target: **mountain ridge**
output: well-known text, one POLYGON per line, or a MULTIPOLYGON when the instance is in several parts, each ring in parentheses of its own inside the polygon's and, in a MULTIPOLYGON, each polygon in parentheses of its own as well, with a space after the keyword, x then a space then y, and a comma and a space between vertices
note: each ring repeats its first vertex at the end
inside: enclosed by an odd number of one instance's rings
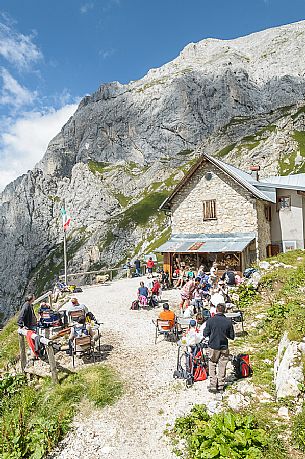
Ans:
POLYGON ((124 85, 114 82, 101 85, 93 94, 82 99, 75 113, 51 141, 43 158, 33 169, 8 185, 0 195, 0 247, 4 256, 3 264, 5 269, 0 272, 0 311, 6 316, 15 311, 26 288, 45 288, 62 269, 60 248, 62 237, 60 218, 60 204, 64 200, 75 224, 69 236, 69 270, 85 270, 95 267, 120 266, 128 256, 138 255, 158 244, 158 238, 168 234, 168 223, 164 215, 158 213, 158 204, 171 190, 202 151, 213 154, 245 170, 254 162, 260 162, 263 174, 302 172, 305 165, 304 113, 305 99, 305 82, 303 49, 305 45, 305 21, 232 40, 221 41, 210 39, 186 46, 177 58, 157 69, 152 69, 140 80, 124 85), (236 52, 241 46, 243 50, 253 49, 257 59, 236 52))

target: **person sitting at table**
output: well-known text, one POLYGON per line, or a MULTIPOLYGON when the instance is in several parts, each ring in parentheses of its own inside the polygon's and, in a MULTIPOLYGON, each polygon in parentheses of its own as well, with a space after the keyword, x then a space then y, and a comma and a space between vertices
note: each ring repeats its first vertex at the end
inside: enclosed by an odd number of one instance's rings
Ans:
MULTIPOLYGON (((79 317, 73 324, 70 331, 69 340, 69 350, 68 354, 72 354, 73 345, 73 341, 77 338, 80 338, 86 336, 91 336, 91 337, 95 343, 97 341, 99 336, 97 331, 94 331, 94 330, 90 324, 85 322, 85 318, 83 317, 79 317)), ((80 346, 76 346, 76 351, 80 351, 80 350, 84 351, 88 349, 91 345, 84 345, 80 346)))
POLYGON ((174 326, 175 320, 175 316, 174 312, 170 310, 169 305, 168 303, 164 303, 163 306, 163 311, 161 311, 158 317, 158 319, 166 321, 169 321, 169 326, 162 326, 162 329, 166 330, 170 329, 174 326))
POLYGON ((151 290, 151 294, 156 296, 159 297, 159 295, 161 292, 161 286, 158 280, 159 279, 154 279, 153 281, 153 285, 151 290))

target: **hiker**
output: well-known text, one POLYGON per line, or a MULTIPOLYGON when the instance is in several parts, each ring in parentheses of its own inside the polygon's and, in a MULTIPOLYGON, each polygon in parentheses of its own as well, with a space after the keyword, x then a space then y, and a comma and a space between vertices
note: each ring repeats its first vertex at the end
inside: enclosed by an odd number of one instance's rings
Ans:
POLYGON ((235 286, 235 275, 234 271, 231 270, 229 266, 226 266, 225 272, 223 274, 221 278, 221 280, 225 281, 226 285, 229 286, 235 286))
POLYGON ((155 264, 153 260, 152 261, 152 257, 149 257, 148 261, 147 261, 146 265, 148 276, 148 277, 152 277, 153 267, 154 269, 155 264))
POLYGON ((181 291, 181 296, 180 309, 183 310, 184 306, 186 309, 189 305, 194 293, 195 289, 199 286, 200 280, 199 278, 195 278, 195 280, 191 279, 186 283, 181 291))
POLYGON ((161 286, 158 280, 159 279, 154 279, 153 281, 153 285, 151 290, 151 294, 154 295, 158 296, 157 297, 161 296, 161 286))
POLYGON ((130 259, 128 258, 125 266, 126 268, 126 276, 127 278, 131 278, 131 271, 132 267, 130 259))
POLYGON ((218 392, 223 393, 226 373, 226 368, 229 358, 228 338, 233 340, 235 338, 234 329, 231 320, 226 318, 224 314, 225 310, 225 304, 218 304, 216 307, 216 315, 213 317, 207 320, 205 329, 203 331, 203 336, 209 338, 209 367, 210 383, 209 390, 212 394, 218 392))
MULTIPOLYGON (((73 342, 75 338, 78 338, 90 335, 93 340, 96 341, 98 340, 98 332, 94 332, 90 324, 85 322, 85 318, 83 317, 79 317, 75 322, 71 328, 69 338, 69 350, 67 353, 72 356, 73 342)), ((77 347, 76 349, 77 351, 81 350, 85 351, 89 346, 88 344, 86 348, 86 346, 82 346, 78 349, 77 347)))
POLYGON ((19 327, 24 328, 30 329, 35 331, 37 326, 37 318, 36 316, 32 305, 35 299, 35 298, 34 294, 29 294, 26 298, 26 300, 21 309, 19 315, 17 323, 19 327))
POLYGON ((135 267, 137 276, 140 276, 141 274, 141 263, 139 259, 137 257, 136 260, 134 262, 135 267))
POLYGON ((141 305, 146 306, 148 302, 148 298, 149 294, 148 288, 144 286, 144 282, 142 280, 140 283, 140 287, 139 287, 137 292, 138 296, 138 300, 139 300, 141 305))
POLYGON ((165 330, 169 329, 173 327, 175 322, 175 316, 174 312, 170 310, 169 305, 168 303, 164 303, 163 306, 163 311, 161 311, 158 317, 158 319, 166 321, 169 321, 170 326, 163 326, 162 328, 165 330))

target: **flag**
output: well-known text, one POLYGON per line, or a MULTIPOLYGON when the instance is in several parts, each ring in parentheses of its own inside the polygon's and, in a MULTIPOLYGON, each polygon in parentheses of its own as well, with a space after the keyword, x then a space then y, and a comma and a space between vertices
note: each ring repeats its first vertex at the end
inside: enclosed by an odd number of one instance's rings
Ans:
POLYGON ((69 216, 64 208, 61 208, 61 212, 63 220, 63 228, 65 232, 68 228, 70 224, 71 220, 70 216, 69 216))

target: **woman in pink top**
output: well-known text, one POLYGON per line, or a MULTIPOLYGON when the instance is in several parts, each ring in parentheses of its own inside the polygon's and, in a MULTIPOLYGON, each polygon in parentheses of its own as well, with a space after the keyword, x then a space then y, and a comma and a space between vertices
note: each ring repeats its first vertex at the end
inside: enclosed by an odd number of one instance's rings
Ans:
POLYGON ((191 279, 185 284, 181 291, 181 296, 180 309, 183 310, 183 309, 188 307, 191 300, 193 296, 194 290, 199 286, 200 280, 199 278, 194 279, 196 280, 191 279))

